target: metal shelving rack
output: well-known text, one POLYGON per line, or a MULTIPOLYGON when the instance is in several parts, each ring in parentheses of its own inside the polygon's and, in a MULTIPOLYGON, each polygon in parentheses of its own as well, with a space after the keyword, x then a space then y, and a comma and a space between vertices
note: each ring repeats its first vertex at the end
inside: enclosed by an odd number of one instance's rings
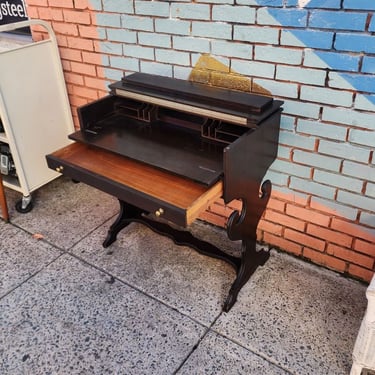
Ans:
POLYGON ((0 36, 17 29, 37 25, 44 28, 47 32, 47 36, 44 40, 35 42, 31 40, 0 51, 0 117, 5 132, 0 132, 0 142, 8 146, 13 159, 17 175, 3 175, 4 186, 22 193, 22 199, 15 204, 18 212, 29 212, 33 206, 31 193, 60 175, 47 167, 45 155, 70 143, 66 136, 74 131, 74 127, 60 58, 54 33, 49 24, 40 20, 29 20, 0 26, 0 36))

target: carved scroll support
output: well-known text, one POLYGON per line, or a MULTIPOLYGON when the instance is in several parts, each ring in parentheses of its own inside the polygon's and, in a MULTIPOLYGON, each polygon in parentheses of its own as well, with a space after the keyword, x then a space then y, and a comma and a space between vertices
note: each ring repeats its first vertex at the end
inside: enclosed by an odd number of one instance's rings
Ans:
POLYGON ((236 301, 239 292, 259 266, 263 266, 269 258, 269 252, 262 250, 257 251, 256 244, 256 232, 259 221, 265 209, 271 194, 271 183, 268 179, 262 185, 260 190, 259 199, 251 199, 252 205, 250 210, 248 206, 248 201, 243 199, 243 205, 241 213, 234 211, 230 217, 227 224, 227 229, 228 237, 232 240, 242 240, 240 263, 236 278, 231 287, 223 308, 224 311, 229 311, 236 301))

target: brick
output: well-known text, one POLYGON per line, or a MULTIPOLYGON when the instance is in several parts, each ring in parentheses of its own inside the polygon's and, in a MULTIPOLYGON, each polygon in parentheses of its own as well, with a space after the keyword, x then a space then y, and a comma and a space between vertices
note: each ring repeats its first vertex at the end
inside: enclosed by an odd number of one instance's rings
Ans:
POLYGON ((312 236, 320 238, 331 243, 337 244, 346 247, 350 248, 352 244, 352 237, 348 235, 329 229, 313 224, 308 224, 306 233, 311 234, 312 236))
POLYGON ((313 50, 315 51, 307 50, 306 49, 303 65, 308 66, 319 68, 329 68, 333 70, 344 71, 352 71, 356 72, 359 68, 360 57, 347 53, 341 52, 323 51, 313 50))
POLYGON ((287 228, 286 227, 284 234, 285 239, 293 241, 302 245, 302 246, 306 246, 319 251, 324 251, 325 245, 325 241, 316 238, 312 236, 310 236, 304 233, 298 232, 294 230, 287 228))
MULTIPOLYGON (((375 231, 375 213, 372 213, 362 212, 360 216, 359 222, 370 227, 374 228, 374 233, 375 231)), ((372 207, 375 207, 375 199, 371 198, 369 198, 373 200, 373 204, 372 207)))
MULTIPOLYGON (((102 1, 100 0, 90 0, 89 7, 90 9, 100 11, 104 10, 102 8, 102 1)), ((112 1, 116 1, 117 2, 116 0, 112 0, 112 1)))
POLYGON ((280 128, 283 130, 294 131, 296 119, 292 116, 282 115, 281 117, 280 128))
POLYGON ((358 208, 354 208, 335 202, 337 201, 327 200, 322 198, 316 197, 312 197, 311 200, 310 205, 312 209, 318 210, 332 216, 333 217, 337 216, 338 217, 344 217, 350 220, 356 220, 358 212, 358 208))
POLYGON ((119 69, 105 68, 105 76, 107 80, 114 81, 120 81, 123 76, 123 70, 121 69, 119 69))
POLYGON ((345 108, 335 107, 323 107, 323 111, 322 118, 323 120, 332 122, 337 123, 345 124, 351 126, 369 129, 374 129, 374 114, 366 113, 345 108))
POLYGON ((320 184, 310 180, 307 180, 292 176, 290 180, 289 187, 292 189, 317 196, 317 197, 321 197, 329 199, 334 199, 335 193, 335 188, 320 184))
POLYGON ((211 45, 212 53, 214 54, 232 57, 242 58, 250 60, 252 56, 253 50, 253 46, 243 43, 236 43, 224 41, 218 40, 220 41, 212 40, 211 45))
POLYGON ((127 57, 119 56, 110 56, 110 65, 112 68, 119 69, 126 71, 138 71, 139 67, 139 60, 136 58, 127 57))
POLYGON ((277 199, 273 198, 272 198, 268 201, 267 206, 267 210, 270 209, 274 210, 275 211, 283 212, 285 211, 286 203, 277 199))
POLYGON ((375 53, 375 41, 372 35, 361 34, 351 33, 342 33, 338 32, 336 35, 334 47, 338 51, 342 50, 342 51, 371 53, 375 53))
POLYGON ((343 272, 346 270, 346 262, 335 257, 322 253, 316 251, 312 249, 306 248, 303 251, 303 256, 308 259, 314 262, 324 266, 328 268, 343 272))
POLYGON ((310 178, 311 174, 311 168, 308 166, 303 166, 286 161, 282 160, 277 160, 271 165, 271 170, 277 171, 283 173, 287 175, 299 176, 300 177, 306 178, 310 178))
POLYGON ((102 39, 104 39, 102 35, 101 37, 96 27, 92 26, 78 25, 78 27, 79 35, 83 38, 102 39))
POLYGON ((312 48, 327 49, 331 49, 333 44, 334 33, 330 31, 312 30, 306 30, 296 29, 292 32, 287 30, 281 30, 281 45, 312 48))
POLYGON ((348 160, 352 160, 354 161, 368 163, 370 156, 370 150, 366 148, 355 146, 348 143, 328 141, 329 140, 321 140, 319 143, 318 151, 323 154, 325 154, 348 160))
POLYGON ((284 5, 284 0, 255 0, 255 2, 253 5, 252 2, 254 0, 250 0, 250 5, 266 6, 271 7, 280 7, 284 5))
POLYGON ((359 238, 370 242, 375 243, 375 233, 374 231, 359 225, 354 224, 351 222, 346 221, 339 218, 334 217, 332 218, 331 227, 332 229, 351 235, 356 238, 359 238))
POLYGON ((365 73, 369 73, 374 74, 375 72, 375 57, 365 56, 364 55, 363 60, 361 71, 365 73))
MULTIPOLYGON (((133 13, 134 9, 133 8, 133 1, 131 0, 120 0, 122 1, 114 0, 103 0, 103 9, 105 12, 124 13, 133 13)), ((89 1, 92 2, 92 0, 89 1)))
POLYGON ((128 29, 133 30, 154 31, 154 26, 153 19, 148 17, 135 16, 131 15, 127 15, 123 14, 122 16, 121 14, 121 23, 122 27, 128 29))
POLYGON ((357 94, 355 101, 355 109, 358 109, 368 111, 374 111, 375 113, 375 95, 373 94, 369 95, 365 95, 357 94))
POLYGON ((82 62, 82 56, 81 51, 70 48, 62 48, 62 46, 59 50, 61 59, 64 59, 72 61, 77 61, 82 62))
MULTIPOLYGON (((287 82, 279 82, 272 79, 269 80, 265 79, 253 78, 253 82, 264 89, 264 88, 270 92, 275 96, 285 97, 290 98, 297 98, 298 96, 298 85, 293 83, 287 82)), ((256 92, 255 89, 254 92, 256 92)))
POLYGON ((124 50, 124 55, 128 57, 132 57, 151 60, 154 60, 154 48, 137 45, 132 45, 128 44, 123 46, 124 50))
POLYGON ((140 61, 140 71, 146 73, 161 75, 165 76, 172 77, 173 72, 172 67, 171 65, 167 64, 160 63, 148 61, 140 61))
POLYGON ((171 48, 171 37, 167 35, 145 32, 138 32, 138 42, 140 45, 153 46, 158 47, 171 48))
POLYGON ((356 129, 350 129, 349 136, 349 141, 357 144, 367 146, 373 148, 375 144, 375 131, 368 131, 356 129))
POLYGON ((86 87, 78 86, 74 86, 73 89, 72 94, 79 96, 92 100, 97 100, 98 98, 98 93, 96 89, 94 89, 86 87))
POLYGON ((372 198, 357 194, 345 191, 338 191, 337 201, 356 207, 361 208, 366 210, 370 207, 375 207, 375 200, 372 198))
POLYGON ((374 14, 371 19, 371 21, 369 25, 369 30, 370 32, 374 32, 375 30, 375 19, 374 14))
POLYGON ((310 14, 308 26, 312 28, 330 29, 341 30, 364 31, 366 26, 367 14, 364 13, 350 12, 328 11, 324 10, 313 10, 310 14))
POLYGON ((347 128, 343 126, 338 126, 331 124, 318 121, 314 121, 302 119, 298 119, 298 121, 296 129, 299 133, 303 133, 309 135, 313 135, 318 136, 321 138, 329 138, 335 140, 341 141, 345 141, 347 133, 347 128))
POLYGON ((232 70, 238 73, 243 74, 249 76, 261 77, 272 78, 274 77, 275 68, 274 64, 259 62, 241 60, 233 59, 231 65, 232 70))
POLYGON ((92 40, 78 37, 67 37, 68 47, 77 49, 82 50, 90 51, 94 51, 94 45, 92 40))
POLYGON ((27 7, 33 6, 37 6, 44 7, 48 6, 48 4, 47 0, 28 0, 27 3, 27 7))
POLYGON ((295 147, 296 148, 304 149, 313 151, 315 147, 315 138, 313 137, 306 136, 297 134, 293 132, 285 131, 281 131, 279 135, 279 144, 282 144, 295 147))
POLYGON ((281 25, 284 27, 307 27, 307 17, 308 13, 305 9, 282 8, 272 8, 268 7, 266 8, 259 8, 257 12, 257 23, 261 25, 281 25))
POLYGON ((63 34, 67 36, 78 36, 79 34, 77 25, 73 24, 58 22, 53 22, 52 25, 54 32, 57 33, 63 34))
POLYGON ((285 159, 286 161, 290 161, 291 159, 292 151, 292 147, 279 144, 278 147, 277 158, 281 159, 285 159))
POLYGON ((128 30, 129 29, 107 29, 108 40, 112 42, 132 43, 136 44, 137 42, 137 32, 128 30))
POLYGON ((357 179, 352 178, 341 175, 343 174, 333 173, 316 169, 314 172, 314 178, 313 176, 314 181, 327 185, 337 187, 341 189, 348 190, 357 193, 361 193, 363 186, 363 182, 357 179))
POLYGON ((233 40, 247 41, 253 43, 261 43, 274 44, 278 44, 279 36, 279 30, 276 28, 268 27, 250 26, 234 25, 233 30, 233 40))
POLYGON ((336 257, 363 267, 369 268, 371 269, 374 262, 374 259, 370 257, 356 252, 352 250, 348 249, 344 247, 331 244, 329 244, 327 248, 327 254, 332 255, 336 257))
POLYGON ((297 206, 298 205, 288 203, 286 206, 286 213, 291 216, 298 218, 301 220, 312 223, 318 224, 324 226, 328 226, 330 221, 330 216, 325 214, 320 213, 314 210, 312 210, 308 208, 297 206))
POLYGON ((73 0, 48 0, 48 4, 50 7, 67 8, 74 8, 74 4, 73 0))
POLYGON ((306 86, 302 86, 301 89, 300 98, 303 100, 312 101, 318 103, 332 104, 334 105, 346 107, 351 107, 353 103, 353 93, 341 90, 330 89, 325 87, 306 86))
POLYGON ((135 1, 135 13, 137 14, 153 16, 158 17, 169 17, 170 11, 169 2, 164 2, 156 1, 158 2, 148 1, 135 1))
POLYGON ((282 188, 278 187, 277 190, 273 189, 270 196, 276 199, 281 199, 292 202, 299 205, 306 206, 308 205, 309 197, 307 194, 300 193, 289 189, 290 188, 282 188))
POLYGON ((155 19, 155 31, 158 32, 166 33, 174 35, 190 35, 190 22, 176 19, 155 19))
POLYGON ((102 52, 103 54, 116 55, 122 55, 123 50, 122 49, 122 45, 119 43, 104 42, 100 42, 99 44, 98 42, 98 47, 94 49, 98 52, 102 52))
POLYGON ((107 14, 97 13, 95 17, 95 19, 96 25, 110 27, 121 27, 121 18, 120 14, 107 14))
POLYGON ((262 218, 259 222, 258 227, 259 230, 274 234, 272 235, 276 235, 281 236, 283 227, 281 225, 270 222, 263 219, 262 218))
POLYGON ((342 88, 354 88, 359 91, 370 93, 375 93, 375 76, 369 75, 350 73, 340 73, 340 79, 335 79, 339 76, 335 73, 329 73, 329 86, 333 87, 342 88), (343 85, 342 82, 343 80, 349 84, 349 86, 346 84, 343 85))
POLYGON ((210 42, 206 39, 195 38, 180 36, 174 36, 173 39, 173 48, 176 50, 183 50, 187 51, 205 53, 209 53, 210 51, 210 42))
POLYGON ((227 22, 233 22, 239 24, 239 23, 250 24, 255 24, 255 9, 247 6, 243 6, 235 5, 237 6, 223 5, 214 5, 212 9, 212 20, 216 21, 227 22))
POLYGON ((285 251, 296 255, 301 255, 302 253, 302 247, 301 245, 296 243, 274 235, 266 232, 263 236, 263 240, 267 243, 285 251))
POLYGON ((348 273, 351 275, 356 277, 369 283, 371 281, 374 274, 374 273, 373 269, 366 269, 353 264, 349 264, 349 268, 348 273))
POLYGON ((87 77, 87 76, 84 78, 85 84, 87 87, 92 88, 98 90, 106 91, 106 84, 104 80, 99 78, 93 77, 87 77))
POLYGON ((357 238, 355 238, 354 243, 354 247, 353 245, 354 250, 372 257, 375 258, 375 243, 373 243, 367 242, 357 238))
POLYGON ((359 178, 360 179, 375 182, 375 170, 373 166, 367 165, 357 163, 345 160, 344 159, 342 173, 351 176, 359 178))
POLYGON ((336 172, 340 171, 341 164, 341 160, 330 156, 321 155, 316 153, 307 152, 299 150, 294 150, 293 155, 293 161, 297 163, 303 164, 307 166, 314 166, 323 169, 330 170, 336 172))
POLYGON ((366 195, 370 196, 371 197, 375 198, 375 184, 371 183, 368 182, 366 188, 366 195))
POLYGON ((268 170, 270 171, 267 171, 265 178, 270 180, 273 186, 277 185, 280 186, 287 186, 288 184, 288 182, 289 176, 284 173, 279 173, 272 170, 268 170))
POLYGON ((227 218, 232 214, 233 210, 228 206, 221 204, 219 204, 215 202, 216 203, 211 204, 209 208, 209 211, 217 215, 227 218))
POLYGON ((63 13, 65 22, 70 23, 80 24, 87 25, 91 24, 91 18, 90 13, 81 11, 68 10, 64 10, 63 13))
POLYGON ((286 81, 302 83, 315 85, 319 86, 323 86, 325 84, 326 76, 326 71, 317 69, 313 69, 298 67, 282 65, 278 65, 276 71, 276 79, 278 79, 286 81))
POLYGON ((320 105, 311 103, 302 102, 299 100, 294 101, 283 98, 284 103, 283 106, 283 113, 286 114, 293 115, 299 117, 304 117, 312 119, 318 119, 320 115, 320 105))
POLYGON ((279 63, 284 63, 292 65, 300 65, 302 60, 302 50, 298 49, 284 48, 276 48, 272 46, 255 46, 255 60, 272 62, 279 63))
MULTIPOLYGON (((305 229, 305 222, 301 220, 294 218, 284 214, 281 214, 271 210, 267 210, 265 214, 265 219, 271 222, 275 223, 280 224, 283 226, 287 227, 303 232, 305 229)), ((277 233, 273 232, 271 232, 275 234, 277 233)), ((281 236, 281 231, 280 234, 281 236)))
MULTIPOLYGON (((174 18, 188 19, 195 20, 210 20, 210 7, 205 4, 201 4, 191 3, 187 4, 175 3, 171 3, 171 16, 174 18)), ((207 28, 207 22, 206 25, 207 28)))
POLYGON ((192 21, 192 35, 195 36, 205 37, 217 39, 231 39, 232 35, 232 25, 220 23, 210 24, 210 27, 207 27, 207 22, 192 21))
POLYGON ((77 9, 92 9, 91 4, 90 5, 89 0, 75 0, 74 3, 74 8, 77 9))
POLYGON ((83 77, 81 74, 77 74, 69 72, 64 72, 65 81, 68 83, 70 83, 76 85, 83 85, 84 83, 83 77))
POLYGON ((373 1, 365 0, 344 0, 343 4, 343 8, 346 9, 361 10, 359 9, 366 10, 375 10, 375 4, 373 1))
POLYGON ((185 52, 176 51, 170 50, 156 49, 155 52, 156 56, 156 60, 159 62, 163 62, 173 64, 189 66, 190 64, 190 57, 189 53, 185 52))
POLYGON ((341 7, 341 0, 315 0, 307 2, 304 6, 306 8, 315 8, 334 9, 340 9, 341 7))
POLYGON ((71 62, 71 69, 73 73, 80 73, 86 75, 92 76, 96 76, 96 70, 94 65, 84 64, 86 63, 75 62, 71 62))
POLYGON ((201 213, 199 217, 199 219, 206 221, 214 225, 216 225, 220 227, 224 227, 226 223, 226 218, 219 216, 208 211, 204 211, 206 212, 201 213))

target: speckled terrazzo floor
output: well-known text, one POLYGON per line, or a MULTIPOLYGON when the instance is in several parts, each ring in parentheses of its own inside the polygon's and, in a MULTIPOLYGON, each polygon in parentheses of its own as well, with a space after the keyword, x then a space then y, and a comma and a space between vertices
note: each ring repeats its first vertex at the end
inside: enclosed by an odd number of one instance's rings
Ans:
MULTIPOLYGON (((365 285, 272 250, 270 260, 257 271, 241 291, 237 302, 229 313, 221 313, 221 305, 234 278, 234 270, 224 262, 202 256, 190 248, 175 246, 171 240, 157 235, 142 225, 135 223, 124 229, 110 248, 105 249, 100 245, 119 208, 115 199, 83 184, 75 184, 68 179, 60 178, 34 192, 34 210, 24 215, 15 211, 14 204, 20 197, 18 193, 6 189, 12 223, 0 222, 0 375, 77 374, 187 374, 253 374, 344 375, 350 372, 352 350, 366 306, 365 285)), ((198 236, 203 237, 229 251, 237 251, 239 244, 228 241, 223 230, 198 222, 191 228, 198 236)))

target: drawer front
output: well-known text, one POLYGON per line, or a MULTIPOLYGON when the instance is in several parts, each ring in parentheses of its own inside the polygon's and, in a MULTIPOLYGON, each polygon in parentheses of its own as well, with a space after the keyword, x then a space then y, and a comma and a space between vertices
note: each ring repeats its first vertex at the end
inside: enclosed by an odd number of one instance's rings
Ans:
POLYGON ((75 143, 46 156, 48 167, 75 180, 85 183, 157 216, 184 227, 192 223, 199 214, 206 209, 211 202, 219 198, 222 194, 222 185, 221 181, 209 188, 193 182, 144 165, 106 151, 95 149, 83 144, 75 143))

